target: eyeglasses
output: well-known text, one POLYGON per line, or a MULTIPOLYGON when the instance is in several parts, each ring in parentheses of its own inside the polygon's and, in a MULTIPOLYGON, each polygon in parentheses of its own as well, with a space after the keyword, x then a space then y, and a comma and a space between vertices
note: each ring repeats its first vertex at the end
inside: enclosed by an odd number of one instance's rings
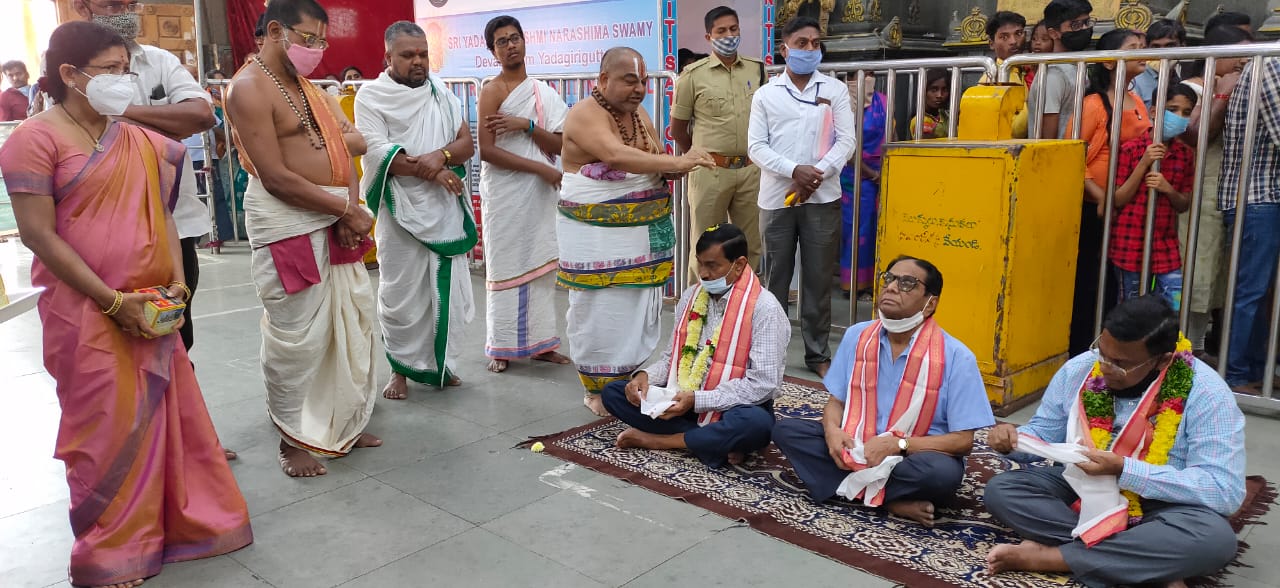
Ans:
POLYGON ((76 69, 90 78, 95 76, 84 70, 90 69, 99 70, 102 74, 117 75, 124 75, 136 78, 138 74, 128 71, 128 67, 123 65, 107 66, 86 65, 76 69))
POLYGON ((1094 356, 1099 365, 1111 371, 1121 377, 1125 377, 1159 358, 1154 356, 1138 364, 1128 368, 1121 367, 1113 360, 1102 355, 1098 346, 1100 336, 1090 345, 1089 350, 1094 356))
POLYGON ((1064 23, 1064 28, 1068 29, 1072 31, 1077 31, 1095 26, 1097 21, 1093 18, 1089 17, 1084 17, 1084 18, 1071 21, 1064 23))
POLYGON ((915 289, 921 282, 917 277, 909 275, 896 275, 888 271, 884 271, 880 277, 883 288, 887 288, 891 283, 897 282, 899 291, 903 293, 908 293, 915 289))
POLYGON ((504 49, 510 45, 520 45, 523 41, 523 37, 517 33, 504 38, 496 39, 494 43, 495 48, 504 49))
POLYGON ((95 5, 104 13, 108 15, 118 15, 130 13, 142 13, 144 6, 136 0, 131 2, 113 1, 95 5))
POLYGON ((320 49, 327 49, 328 45, 329 45, 326 39, 317 35, 298 30, 290 26, 285 26, 284 28, 296 33, 303 38, 303 45, 309 48, 320 49))

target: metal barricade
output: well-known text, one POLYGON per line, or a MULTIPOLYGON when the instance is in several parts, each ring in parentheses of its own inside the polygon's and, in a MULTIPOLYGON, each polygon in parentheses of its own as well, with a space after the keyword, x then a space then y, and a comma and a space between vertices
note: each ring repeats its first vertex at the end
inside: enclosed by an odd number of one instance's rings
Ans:
MULTIPOLYGON (((850 262, 854 270, 850 273, 848 314, 850 325, 859 322, 856 269, 859 252, 857 230, 860 207, 862 176, 861 164, 864 146, 864 97, 869 84, 876 86, 880 78, 884 79, 886 111, 884 134, 886 144, 894 140, 898 86, 901 78, 907 78, 909 84, 914 84, 911 100, 914 106, 910 111, 916 113, 914 136, 922 136, 926 96, 926 74, 929 69, 942 68, 949 70, 950 89, 949 104, 948 136, 954 137, 957 132, 960 96, 963 92, 962 78, 964 73, 980 73, 990 80, 997 79, 997 66, 992 58, 980 56, 931 58, 875 61, 823 63, 819 67, 819 71, 845 81, 850 87, 854 123, 855 149, 849 160, 854 172, 851 211, 853 222, 850 244, 850 262)), ((768 68, 769 74, 779 74, 785 70, 781 65, 768 68)), ((834 329, 843 329, 849 325, 833 324, 834 329)), ((804 266, 798 266, 801 273, 804 266)))
MULTIPOLYGON (((1228 366, 1232 328, 1254 328, 1256 324, 1233 325, 1238 270, 1242 254, 1243 222, 1250 182, 1249 176, 1257 136, 1264 58, 1280 58, 1280 46, 1273 44, 1242 45, 1018 55, 1003 62, 999 69, 999 81, 1010 80, 1014 68, 1034 66, 1042 77, 1050 64, 1061 64, 1074 66, 1076 83, 1073 105, 1076 115, 1067 137, 1079 137, 1081 133, 1081 115, 1085 94, 1085 69, 1090 63, 1114 62, 1118 72, 1133 60, 1159 60, 1157 92, 1154 102, 1152 143, 1164 143, 1168 138, 1163 136, 1164 105, 1171 79, 1171 68, 1176 61, 1204 60, 1204 85, 1196 110, 1204 114, 1215 93, 1215 70, 1218 59, 1250 58, 1249 75, 1253 81, 1245 104, 1247 108, 1239 183, 1233 186, 1236 216, 1231 228, 1223 320, 1219 329, 1218 372, 1225 377, 1228 366)), ((1195 173, 1184 253, 1180 325, 1185 330, 1189 324, 1201 217, 1200 202, 1204 197, 1217 198, 1216 194, 1204 194, 1204 182, 1207 175, 1220 173, 1219 169, 1204 169, 1210 139, 1210 124, 1199 124, 1195 136, 1195 173)), ((1280 329, 1280 292, 1277 288, 1270 309, 1265 366, 1260 396, 1236 393, 1240 406, 1268 411, 1280 411, 1280 400, 1274 393, 1278 333, 1280 329)), ((1117 84, 1111 103, 1110 154, 1103 210, 1113 211, 1117 182, 1122 110, 1127 88, 1117 84)), ((1099 289, 1095 303, 1094 332, 1100 332, 1103 319, 1112 215, 1106 213, 1103 217, 1102 256, 1098 267, 1099 289)), ((1147 293, 1152 277, 1151 261, 1155 221, 1155 206, 1147 206, 1139 287, 1142 294, 1147 293)), ((1043 112, 1046 96, 1041 92, 1032 94, 1033 112, 1043 112)), ((1031 120, 1031 137, 1042 137, 1041 120, 1031 120)), ((1148 202, 1155 202, 1155 189, 1147 189, 1148 202)), ((1158 172, 1160 163, 1156 162, 1151 169, 1158 172)))

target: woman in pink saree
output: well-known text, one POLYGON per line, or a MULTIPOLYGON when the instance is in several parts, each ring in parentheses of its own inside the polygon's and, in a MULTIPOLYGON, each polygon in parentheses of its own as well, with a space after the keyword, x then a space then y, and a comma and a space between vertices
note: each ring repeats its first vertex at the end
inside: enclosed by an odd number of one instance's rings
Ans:
POLYGON ((70 493, 70 523, 75 536, 69 571, 72 585, 133 587, 161 571, 161 564, 213 556, 239 549, 252 541, 247 508, 220 447, 187 354, 176 332, 159 337, 143 320, 143 305, 156 296, 133 293, 136 289, 161 286, 179 298, 185 294, 179 244, 171 215, 183 147, 178 143, 133 125, 111 122, 107 115, 121 115, 125 84, 133 94, 124 40, 111 30, 88 22, 70 22, 54 30, 47 53, 48 74, 40 85, 58 104, 15 129, 0 151, 0 171, 7 185, 24 243, 35 253, 31 281, 46 289, 39 303, 46 368, 55 380, 62 413, 55 456, 65 463, 70 493))

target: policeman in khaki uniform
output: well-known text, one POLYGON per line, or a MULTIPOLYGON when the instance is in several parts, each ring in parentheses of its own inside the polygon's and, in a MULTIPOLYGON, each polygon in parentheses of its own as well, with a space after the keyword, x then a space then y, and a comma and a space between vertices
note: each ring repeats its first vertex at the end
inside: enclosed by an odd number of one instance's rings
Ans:
MULTIPOLYGON (((750 265, 758 270, 762 248, 757 201, 760 177, 759 170, 747 156, 747 134, 753 94, 766 80, 765 67, 762 61, 738 55, 740 41, 738 15, 732 8, 721 6, 709 11, 705 17, 706 37, 713 47, 714 54, 687 66, 677 81, 671 115, 671 131, 676 142, 685 152, 695 146, 709 151, 718 166, 713 169, 699 169, 690 174, 691 235, 700 235, 707 228, 729 220, 743 230, 748 240, 750 265)), ((695 252, 690 251, 690 277, 697 281, 695 252)))

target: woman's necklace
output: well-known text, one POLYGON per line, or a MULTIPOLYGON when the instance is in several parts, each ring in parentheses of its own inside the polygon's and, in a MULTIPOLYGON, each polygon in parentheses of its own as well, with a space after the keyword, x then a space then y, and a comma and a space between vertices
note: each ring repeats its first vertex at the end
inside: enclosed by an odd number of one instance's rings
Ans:
POLYGON ((102 137, 105 136, 106 131, 110 124, 110 118, 104 127, 102 133, 95 139, 88 129, 82 124, 66 109, 64 105, 59 104, 60 108, 69 119, 86 134, 93 143, 93 148, 95 152, 102 153, 105 149, 101 142, 102 137))
POLYGON ((281 81, 265 64, 258 55, 253 58, 257 65, 272 79, 292 110, 299 119, 299 128, 307 133, 309 140, 315 149, 321 150, 326 147, 325 140, 318 127, 314 118, 312 108, 299 82, 298 87, 299 93, 303 106, 302 111, 297 107, 281 81))
POLYGON ((629 130, 623 123, 622 119, 624 114, 613 108, 605 99, 598 87, 592 89, 591 95, 603 109, 613 117, 620 136, 625 144, 647 152, 653 152, 648 131, 637 112, 631 112, 629 118, 629 130))

